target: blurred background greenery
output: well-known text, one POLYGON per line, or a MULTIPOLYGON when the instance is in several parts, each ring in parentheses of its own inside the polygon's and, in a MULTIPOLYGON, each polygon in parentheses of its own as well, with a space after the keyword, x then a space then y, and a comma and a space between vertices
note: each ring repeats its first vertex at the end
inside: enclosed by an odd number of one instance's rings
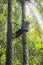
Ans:
MULTIPOLYGON (((27 7, 28 5, 29 10, 26 8, 26 20, 30 22, 31 26, 30 25, 29 32, 27 34, 28 38, 28 42, 29 56, 29 64, 32 65, 43 65, 43 25, 39 25, 42 24, 43 24, 43 0, 31 0, 33 1, 30 0, 30 2, 26 2, 27 7), (31 9, 30 6, 34 6, 33 8, 34 10, 34 7, 38 10, 35 12, 36 11, 32 11, 32 7, 31 9), (41 24, 39 20, 42 19, 41 20, 41 24), (31 14, 28 12, 31 11, 31 14), (31 5, 29 6, 28 4, 29 4, 31 5), (35 17, 36 14, 38 15, 36 16, 35 17), (40 17, 39 16, 41 16, 41 19, 40 17), (39 18, 38 20, 38 16, 39 17, 39 18), (38 13, 36 12, 38 11, 38 13), (33 13, 34 12, 36 13, 33 13), (39 15, 38 14, 39 13, 39 15)), ((3 1, 5 0, 0 0, 0 65, 5 65, 6 59, 6 49, 7 35, 7 0, 3 1)), ((16 2, 16 0, 12 0, 12 22, 13 30, 14 34, 16 30, 17 31, 21 26, 22 20, 22 13, 20 3, 16 2)), ((18 38, 13 41, 14 45, 14 65, 22 65, 23 57, 22 56, 23 52, 22 45, 22 40, 20 36, 19 38, 18 38)))

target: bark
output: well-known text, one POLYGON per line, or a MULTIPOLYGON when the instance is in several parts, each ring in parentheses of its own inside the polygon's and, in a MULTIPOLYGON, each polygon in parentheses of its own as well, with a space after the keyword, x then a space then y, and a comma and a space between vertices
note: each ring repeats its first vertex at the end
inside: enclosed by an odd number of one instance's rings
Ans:
POLYGON ((6 65, 13 65, 13 49, 12 36, 12 0, 8 0, 8 16, 7 29, 7 43, 6 56, 6 65))
MULTIPOLYGON (((29 65, 28 60, 28 42, 26 33, 24 33, 22 37, 23 47, 23 64, 21 65, 29 65)), ((24 2, 21 4, 22 8, 22 25, 25 19, 25 2, 24 2)), ((22 26, 22 28, 23 28, 23 27, 22 26)))

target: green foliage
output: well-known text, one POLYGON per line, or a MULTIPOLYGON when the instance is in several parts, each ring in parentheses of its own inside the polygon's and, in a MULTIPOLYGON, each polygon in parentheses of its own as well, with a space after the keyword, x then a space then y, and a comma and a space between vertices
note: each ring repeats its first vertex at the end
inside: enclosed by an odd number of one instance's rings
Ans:
MULTIPOLYGON (((27 20, 32 22, 30 22, 31 24, 32 25, 33 23, 33 26, 30 27, 33 29, 30 29, 28 33, 27 32, 28 42, 29 56, 29 61, 30 65, 43 65, 43 43, 42 36, 43 34, 38 23, 36 23, 38 22, 33 19, 29 19, 31 18, 26 17, 27 20)), ((7 24, 7 4, 5 4, 4 3, 3 8, 0 15, 0 65, 5 65, 6 59, 6 54, 5 56, 6 52, 6 47, 7 37, 6 33, 7 27, 6 29, 7 25, 6 22, 7 24)), ((22 15, 20 14, 22 14, 21 10, 21 6, 19 5, 20 4, 15 1, 17 0, 12 0, 12 16, 13 30, 14 32, 18 30, 21 26, 22 20, 21 22, 22 15)), ((21 37, 20 37, 16 39, 15 39, 13 43, 14 43, 14 65, 22 65, 23 57, 23 49, 22 48, 23 46, 21 37)), ((0 0, 0 4, 2 1, 3 0, 0 0)), ((40 6, 39 9, 41 10, 40 6)), ((42 1, 43 1, 43 0, 40 0, 42 1)))

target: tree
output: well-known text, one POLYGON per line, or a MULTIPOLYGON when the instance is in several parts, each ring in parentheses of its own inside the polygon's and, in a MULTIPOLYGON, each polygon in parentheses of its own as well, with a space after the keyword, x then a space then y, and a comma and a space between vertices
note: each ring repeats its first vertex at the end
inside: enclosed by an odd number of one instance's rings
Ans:
MULTIPOLYGON (((23 47, 23 65, 28 65, 28 42, 26 33, 24 33, 22 37, 23 47)), ((25 17, 25 2, 23 2, 22 4, 21 2, 22 8, 22 25, 24 23, 25 17)), ((22 26, 22 28, 23 28, 23 27, 22 26)))
POLYGON ((13 63, 13 49, 12 36, 12 0, 8 0, 8 16, 7 29, 7 43, 6 56, 6 65, 12 65, 13 63))

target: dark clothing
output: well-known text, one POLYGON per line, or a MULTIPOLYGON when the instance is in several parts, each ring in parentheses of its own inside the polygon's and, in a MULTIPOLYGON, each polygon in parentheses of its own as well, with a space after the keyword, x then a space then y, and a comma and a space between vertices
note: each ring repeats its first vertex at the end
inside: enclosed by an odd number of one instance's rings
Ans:
POLYGON ((15 38, 16 38, 26 32, 28 32, 28 30, 24 29, 19 29, 16 33, 15 31, 16 35, 15 38))

